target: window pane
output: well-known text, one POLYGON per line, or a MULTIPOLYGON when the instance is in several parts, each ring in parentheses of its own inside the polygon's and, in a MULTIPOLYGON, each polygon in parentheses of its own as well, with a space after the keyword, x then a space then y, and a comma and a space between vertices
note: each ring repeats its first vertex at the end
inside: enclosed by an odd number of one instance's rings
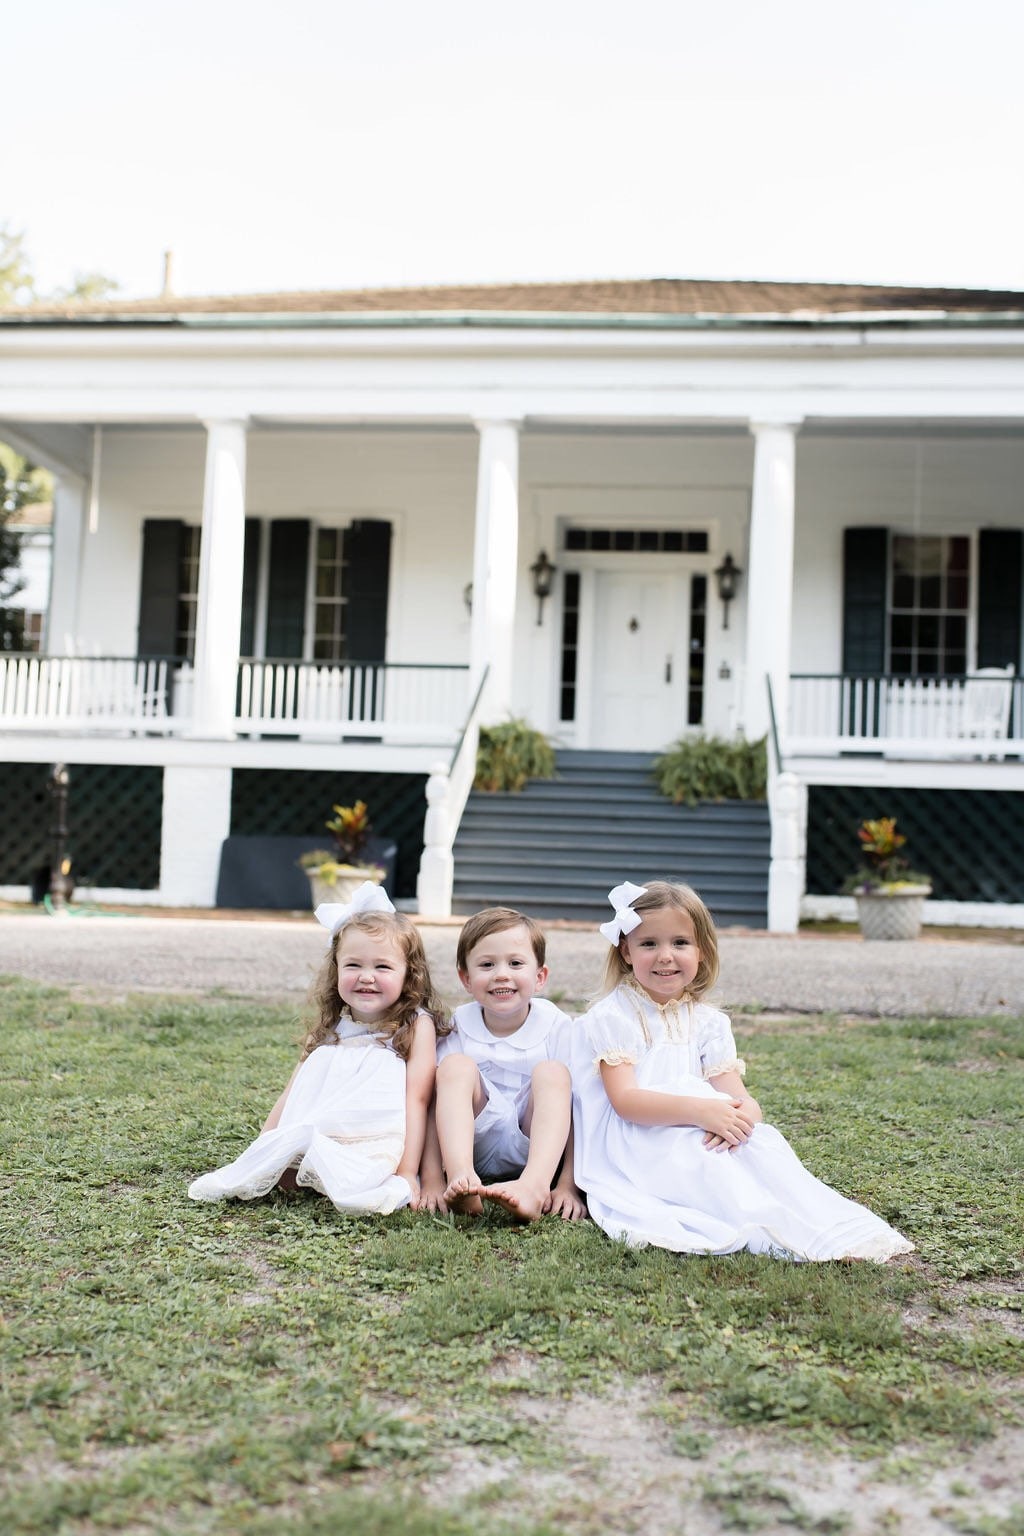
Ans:
POLYGON ((917 622, 918 627, 917 642, 919 647, 934 651, 938 650, 940 642, 940 621, 936 616, 928 615, 922 615, 917 622))
POLYGON ((914 620, 910 615, 895 615, 891 622, 891 644, 893 649, 909 649, 913 643, 914 620))
POLYGON ((945 632, 944 643, 948 650, 966 654, 966 617, 949 615, 945 621, 945 632))
POLYGON ((918 606, 924 610, 938 610, 942 605, 942 584, 940 576, 936 574, 921 575, 918 591, 918 606))
POLYGON ((913 575, 905 574, 894 574, 892 588, 892 605, 894 609, 909 609, 914 606, 915 588, 913 575))

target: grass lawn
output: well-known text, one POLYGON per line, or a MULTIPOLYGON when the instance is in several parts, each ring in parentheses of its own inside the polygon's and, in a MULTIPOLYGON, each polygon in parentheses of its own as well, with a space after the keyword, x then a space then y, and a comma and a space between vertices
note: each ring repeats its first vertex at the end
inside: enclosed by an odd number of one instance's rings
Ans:
POLYGON ((411 1214, 351 1220, 314 1195, 275 1195, 253 1204, 195 1205, 185 1197, 190 1177, 228 1161, 250 1140, 294 1063, 295 1018, 239 999, 114 1001, 0 978, 2 1249, 0 1528, 6 1535, 113 1531, 318 1536, 495 1536, 499 1533, 770 1530, 952 1532, 1007 1536, 1024 1528, 1024 1494, 999 1469, 1024 1453, 1021 1168, 1024 1163, 1024 1021, 734 1020, 755 1094, 815 1173, 873 1208, 915 1240, 918 1254, 892 1265, 793 1265, 745 1255, 705 1260, 614 1246, 596 1228, 548 1221, 522 1231, 495 1210, 478 1222, 411 1214))

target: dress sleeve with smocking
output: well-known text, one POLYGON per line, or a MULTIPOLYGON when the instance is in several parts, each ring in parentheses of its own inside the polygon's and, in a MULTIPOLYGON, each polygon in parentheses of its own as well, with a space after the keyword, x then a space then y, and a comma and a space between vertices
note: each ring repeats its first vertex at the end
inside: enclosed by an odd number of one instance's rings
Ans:
POLYGON ((596 1069, 602 1062, 610 1065, 637 1064, 645 1052, 645 1043, 640 1026, 632 1011, 625 1010, 616 992, 597 1003, 580 1023, 585 1034, 591 1063, 596 1069))
POLYGON ((745 1062, 738 1057, 728 1015, 704 1005, 698 1005, 695 1010, 698 1035, 698 1046, 703 1077, 708 1080, 728 1071, 738 1072, 742 1076, 745 1072, 745 1062))

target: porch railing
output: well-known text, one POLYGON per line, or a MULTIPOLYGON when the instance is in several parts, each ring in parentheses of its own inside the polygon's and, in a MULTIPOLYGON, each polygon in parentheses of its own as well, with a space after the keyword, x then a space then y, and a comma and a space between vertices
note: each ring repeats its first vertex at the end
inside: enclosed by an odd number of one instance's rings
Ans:
POLYGON ((305 738, 381 738, 388 741, 445 742, 455 739, 466 713, 468 668, 463 665, 368 662, 313 662, 244 660, 240 663, 236 728, 242 734, 269 735, 299 735, 305 738))
POLYGON ((180 664, 169 658, 81 657, 55 657, 17 653, 0 653, 0 730, 30 731, 170 733, 179 725, 174 709, 175 671, 180 664))
MULTIPOLYGON (((284 736, 313 740, 375 739, 386 742, 449 745, 456 742, 467 712, 468 667, 461 665, 246 660, 238 666, 235 729, 245 737, 284 736)), ((189 663, 174 658, 52 657, 21 653, 0 653, 0 730, 78 734, 186 734, 192 727, 195 673, 189 663)))
POLYGON ((907 677, 888 675, 794 674, 790 677, 787 717, 782 746, 786 755, 824 755, 853 752, 944 758, 1016 756, 1024 752, 1024 679, 1012 677, 907 677))

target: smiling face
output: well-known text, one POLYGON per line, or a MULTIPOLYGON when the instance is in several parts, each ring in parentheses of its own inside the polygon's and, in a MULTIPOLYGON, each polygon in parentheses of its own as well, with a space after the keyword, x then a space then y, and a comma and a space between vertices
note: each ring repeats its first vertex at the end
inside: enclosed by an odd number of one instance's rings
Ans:
POLYGON ((518 924, 488 935, 469 951, 465 968, 458 971, 463 985, 482 1009, 485 1023, 493 1034, 511 1035, 525 1023, 533 997, 543 987, 548 975, 548 967, 538 964, 530 934, 524 925, 518 924))
POLYGON ((337 941, 338 993, 353 1017, 358 1023, 373 1024, 387 1017, 398 1001, 405 981, 407 962, 397 940, 386 932, 365 931, 350 925, 342 931, 337 941))
POLYGON ((632 971, 636 982, 658 1003, 680 999, 689 989, 697 974, 700 958, 693 921, 687 912, 670 907, 663 907, 643 914, 641 924, 620 940, 620 953, 632 971))

